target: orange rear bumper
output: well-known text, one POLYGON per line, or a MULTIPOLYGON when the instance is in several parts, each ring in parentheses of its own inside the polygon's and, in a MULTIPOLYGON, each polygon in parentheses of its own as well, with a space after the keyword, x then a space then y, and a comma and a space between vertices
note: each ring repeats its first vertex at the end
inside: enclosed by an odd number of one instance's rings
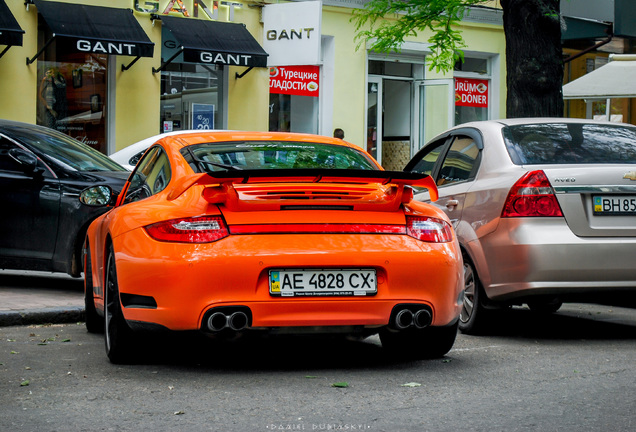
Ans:
POLYGON ((382 326, 387 324, 393 307, 404 303, 429 305, 433 312, 432 325, 445 325, 455 321, 460 311, 459 297, 463 286, 463 268, 458 243, 424 243, 404 235, 353 235, 349 234, 325 235, 235 235, 210 244, 161 243, 150 239, 143 229, 136 229, 114 239, 120 293, 154 297, 157 308, 124 307, 123 313, 127 320, 160 325, 172 330, 200 330, 204 314, 212 308, 223 306, 244 306, 250 309, 252 318, 251 327, 260 328, 296 326, 382 326), (272 297, 269 292, 269 271, 274 268, 375 268, 379 287, 376 295, 363 297, 272 297))

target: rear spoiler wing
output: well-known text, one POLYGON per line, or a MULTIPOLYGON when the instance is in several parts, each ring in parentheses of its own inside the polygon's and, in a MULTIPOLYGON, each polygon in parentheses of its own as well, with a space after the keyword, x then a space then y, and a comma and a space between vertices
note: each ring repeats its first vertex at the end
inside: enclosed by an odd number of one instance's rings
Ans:
POLYGON ((167 199, 172 200, 177 198, 192 186, 199 185, 207 186, 212 185, 258 183, 292 182, 297 183, 316 183, 320 182, 329 183, 364 184, 374 183, 398 185, 402 187, 407 186, 423 187, 429 190, 431 200, 435 201, 439 198, 436 184, 430 176, 425 174, 397 171, 371 170, 327 169, 261 169, 259 170, 247 170, 213 171, 189 176, 181 178, 170 193, 167 199))

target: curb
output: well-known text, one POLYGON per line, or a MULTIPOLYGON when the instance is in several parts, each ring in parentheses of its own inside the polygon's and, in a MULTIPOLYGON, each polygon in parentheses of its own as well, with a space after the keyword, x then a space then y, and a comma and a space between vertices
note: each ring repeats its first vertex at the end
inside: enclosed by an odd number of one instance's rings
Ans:
POLYGON ((13 311, 0 311, 0 327, 9 326, 17 326, 39 324, 53 324, 74 323, 84 321, 84 307, 75 307, 53 308, 13 311))

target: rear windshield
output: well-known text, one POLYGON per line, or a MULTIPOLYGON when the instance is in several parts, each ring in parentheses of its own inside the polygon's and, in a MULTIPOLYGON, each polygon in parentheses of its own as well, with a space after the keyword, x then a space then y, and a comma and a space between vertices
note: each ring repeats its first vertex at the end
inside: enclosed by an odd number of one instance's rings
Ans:
POLYGON ((193 145, 183 149, 182 153, 195 172, 224 171, 231 170, 284 169, 344 169, 375 170, 379 169, 367 155, 360 151, 348 147, 317 143, 288 142, 276 141, 252 141, 244 142, 213 143, 193 145))
POLYGON ((518 165, 531 164, 609 164, 636 163, 636 128, 623 125, 553 123, 551 124, 539 124, 508 126, 503 129, 503 133, 505 144, 513 162, 518 165))

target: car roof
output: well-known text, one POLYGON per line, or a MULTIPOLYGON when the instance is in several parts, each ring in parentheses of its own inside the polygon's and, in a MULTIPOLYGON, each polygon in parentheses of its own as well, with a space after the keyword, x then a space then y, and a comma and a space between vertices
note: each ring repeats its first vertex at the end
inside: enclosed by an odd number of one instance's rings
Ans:
POLYGON ((514 118, 477 121, 461 124, 454 127, 453 129, 464 127, 488 127, 489 125, 506 126, 543 123, 543 124, 562 123, 587 124, 600 124, 631 127, 634 125, 623 123, 609 122, 590 119, 555 117, 529 117, 527 118, 514 118))
POLYGON ((289 141, 311 143, 317 142, 342 146, 358 149, 362 149, 356 145, 338 138, 320 135, 288 132, 270 132, 248 131, 199 131, 199 133, 173 134, 169 136, 162 137, 159 141, 173 142, 183 146, 206 143, 237 141, 289 141))

